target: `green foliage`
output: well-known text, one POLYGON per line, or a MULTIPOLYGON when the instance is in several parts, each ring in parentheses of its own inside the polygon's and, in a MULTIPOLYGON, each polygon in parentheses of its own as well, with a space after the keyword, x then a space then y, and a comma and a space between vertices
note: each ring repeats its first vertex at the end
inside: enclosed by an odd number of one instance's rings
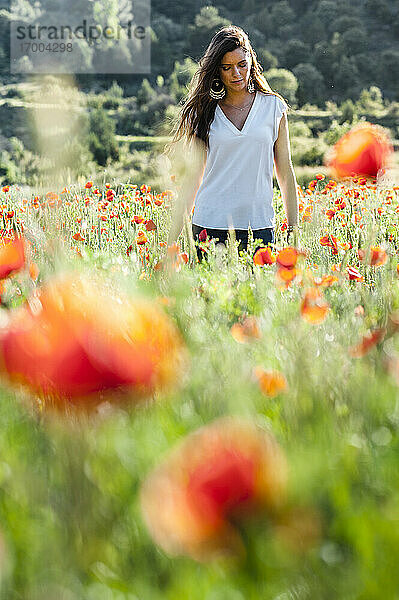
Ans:
POLYGON ((295 13, 290 6, 290 3, 286 0, 279 0, 274 3, 271 9, 270 14, 271 25, 274 30, 277 30, 285 26, 293 23, 295 18, 295 13))
POLYGON ((351 123, 353 122, 356 111, 356 107, 354 103, 349 99, 342 103, 341 108, 340 106, 341 114, 340 122, 341 126, 344 122, 351 123))
MULTIPOLYGON (((386 98, 392 101, 398 96, 397 74, 398 57, 397 36, 399 29, 399 14, 395 0, 362 0, 352 6, 345 2, 335 2, 331 0, 271 0, 265 4, 254 0, 247 0, 233 10, 224 2, 209 5, 199 2, 183 5, 175 0, 165 3, 157 0, 152 6, 150 34, 151 38, 151 74, 147 77, 153 87, 159 73, 166 81, 171 75, 176 61, 181 62, 187 58, 198 62, 214 33, 225 24, 238 23, 248 32, 259 57, 261 49, 274 57, 263 58, 264 71, 278 67, 291 70, 300 63, 311 64, 322 74, 325 92, 322 100, 332 100, 339 103, 350 97, 353 101, 363 89, 378 85, 386 98)), ((86 18, 111 21, 118 17, 118 2, 113 2, 106 8, 99 2, 83 1, 86 18)), ((8 74, 9 34, 9 22, 12 17, 11 12, 3 10, 4 23, 0 27, 0 59, 4 64, 8 74)), ((28 21, 32 23, 53 6, 49 0, 39 0, 29 8, 23 1, 17 3, 28 21)), ((94 57, 93 50, 89 45, 75 42, 76 61, 90 68, 94 57)), ((117 80, 130 95, 135 94, 141 82, 122 75, 117 80)), ((99 74, 92 80, 94 85, 101 81, 108 82, 110 77, 99 74)), ((71 8, 57 9, 67 21, 71 8)), ((86 86, 91 79, 86 76, 78 76, 81 85, 86 86)), ((123 49, 118 47, 119 54, 118 61, 123 55, 123 49)), ((124 56, 129 63, 130 57, 124 56)))
POLYGON ((334 145, 343 135, 349 131, 358 120, 354 114, 353 116, 353 121, 346 121, 341 123, 337 120, 333 120, 333 121, 328 130, 323 134, 323 138, 327 145, 334 145))
POLYGON ((325 94, 324 82, 323 77, 316 67, 309 63, 300 63, 292 70, 299 83, 296 95, 300 105, 310 102, 315 103, 322 103, 322 99, 324 98, 325 94))
POLYGON ((365 30, 357 26, 346 30, 343 34, 342 32, 341 40, 342 48, 348 56, 359 54, 363 52, 367 49, 368 45, 368 36, 365 30))
POLYGON ((335 87, 339 93, 350 96, 358 96, 358 91, 360 78, 359 77, 359 72, 354 57, 349 58, 345 55, 341 57, 338 63, 334 64, 334 83, 335 87))
POLYGON ((370 13, 371 16, 375 18, 379 21, 383 23, 390 23, 393 17, 394 13, 389 4, 386 0, 366 0, 365 5, 366 10, 370 13))
POLYGON ((156 93, 152 86, 147 78, 144 78, 137 94, 137 102, 139 106, 146 105, 156 97, 156 93))
POLYGON ((382 51, 380 59, 378 75, 377 76, 382 85, 392 91, 392 89, 398 98, 399 96, 399 50, 393 48, 382 51))
POLYGON ((257 57, 258 61, 262 66, 265 72, 278 66, 278 59, 270 52, 264 48, 260 48, 257 52, 257 57))
POLYGON ((94 158, 99 165, 105 166, 109 160, 117 160, 119 156, 119 151, 115 136, 115 123, 102 108, 91 110, 90 115, 90 130, 88 138, 90 150, 94 158))
POLYGON ((374 113, 383 110, 384 106, 382 94, 381 90, 376 86, 372 86, 368 89, 363 89, 356 104, 356 109, 362 112, 374 113))
POLYGON ((308 62, 310 55, 310 47, 301 40, 297 39, 292 39, 288 40, 285 46, 285 63, 288 69, 292 70, 297 64, 308 62))
POLYGON ((273 68, 265 73, 265 77, 273 90, 278 92, 291 104, 296 104, 296 94, 298 86, 298 82, 295 76, 291 71, 284 69, 273 68))
POLYGON ((103 109, 118 109, 121 104, 123 98, 124 92, 122 87, 114 80, 111 86, 105 93, 105 99, 103 105, 103 109))
POLYGON ((300 137, 291 139, 291 151, 293 164, 299 166, 319 166, 323 165, 324 156, 327 146, 322 138, 305 138, 300 137))
POLYGON ((289 129, 290 137, 307 137, 311 138, 312 134, 311 129, 307 126, 305 122, 301 121, 297 121, 289 120, 289 129))
POLYGON ((187 35, 187 44, 190 49, 191 56, 196 60, 202 55, 214 34, 220 28, 231 24, 229 20, 219 15, 219 9, 214 6, 203 6, 198 14, 195 15, 194 24, 189 24, 187 35))
POLYGON ((198 68, 198 64, 189 58, 187 57, 183 62, 175 61, 173 72, 172 72, 168 81, 169 92, 177 104, 187 93, 189 84, 198 68))

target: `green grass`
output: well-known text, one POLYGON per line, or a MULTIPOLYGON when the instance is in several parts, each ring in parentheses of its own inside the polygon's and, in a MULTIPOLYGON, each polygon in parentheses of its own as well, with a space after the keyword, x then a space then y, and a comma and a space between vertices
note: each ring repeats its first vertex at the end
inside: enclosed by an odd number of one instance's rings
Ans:
MULTIPOLYGON (((302 223, 298 244, 308 255, 301 258, 302 277, 285 290, 276 286, 275 266, 253 266, 251 250, 238 255, 234 248, 212 247, 208 263, 196 265, 186 237, 179 242, 190 255, 189 263, 170 275, 153 269, 165 251, 158 243, 165 239, 169 223, 168 209, 150 205, 143 209, 129 186, 114 186, 116 198, 106 210, 108 216, 117 203, 119 217, 107 224, 108 240, 90 229, 100 224, 96 201, 86 208, 82 199, 93 192, 72 186, 57 213, 44 207, 38 217, 28 210, 23 217, 37 248, 36 260, 41 270, 39 285, 66 267, 99 272, 132 295, 141 292, 152 298, 165 296, 175 301, 165 309, 180 329, 190 354, 190 367, 175 391, 158 397, 155 402, 103 412, 78 422, 50 420, 32 408, 35 400, 3 385, 0 409, 0 529, 2 544, 0 597, 9 600, 53 598, 65 600, 211 600, 286 599, 290 598, 368 600, 398 597, 399 518, 399 390, 394 377, 387 372, 386 359, 399 353, 398 334, 390 334, 362 358, 351 358, 348 352, 369 329, 387 326, 389 315, 399 308, 397 208, 399 192, 391 190, 394 200, 380 217, 374 211, 390 192, 359 187, 365 212, 363 230, 352 224, 346 228, 326 218, 323 211, 343 196, 348 201, 344 212, 349 216, 352 204, 340 186, 326 196, 319 192, 310 195, 314 220, 302 223), (242 527, 247 555, 242 562, 197 563, 187 557, 169 557, 155 545, 145 528, 138 501, 140 486, 153 467, 186 435, 222 415, 248 416, 274 433, 288 461, 289 475, 285 510, 277 523, 265 516, 242 527), (317 276, 330 273, 332 265, 344 261, 355 266, 359 238, 364 248, 369 243, 383 245, 389 255, 387 263, 377 268, 358 264, 366 283, 348 281, 344 275, 323 293, 331 309, 321 325, 310 325, 301 316, 301 300, 310 281, 309 269, 317 276), (281 370, 288 382, 288 390, 274 398, 263 395, 251 372, 255 365, 281 370), (133 213, 155 219, 159 231, 148 234, 148 261, 136 251, 126 257, 126 249, 142 227, 129 224, 133 213), (262 337, 240 345, 229 331, 244 313, 257 317, 262 337), (356 243, 348 253, 340 249, 336 257, 318 242, 326 229, 342 242, 350 238, 356 243), (87 221, 86 242, 75 243, 70 236, 82 229, 78 219, 87 221), (130 208, 128 217, 120 207, 121 194, 130 208), (356 306, 364 307, 364 316, 355 315, 356 306), (150 279, 137 279, 144 270, 150 279), (80 247, 82 258, 71 247, 80 247)), ((20 196, 16 189, 1 199, 17 207, 20 196)), ((8 284, 8 293, 19 302, 17 278, 8 284)), ((283 218, 281 201, 276 193, 278 226, 283 218)), ((279 249, 286 243, 278 227, 276 243, 279 249)))

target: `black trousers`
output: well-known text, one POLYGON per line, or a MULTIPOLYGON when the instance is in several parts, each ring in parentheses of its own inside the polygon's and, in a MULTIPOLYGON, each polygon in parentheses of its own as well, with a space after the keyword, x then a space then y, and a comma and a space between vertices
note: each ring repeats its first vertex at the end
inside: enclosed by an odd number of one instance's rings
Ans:
MULTIPOLYGON (((198 241, 199 234, 204 228, 206 230, 208 238, 218 238, 220 243, 226 243, 228 236, 228 230, 225 229, 205 228, 192 224, 192 232, 195 241, 198 241)), ((273 244, 275 239, 274 232, 274 228, 264 228, 260 229, 252 230, 253 235, 253 239, 259 238, 263 241, 263 245, 273 244)), ((248 243, 248 230, 234 230, 237 241, 239 241, 238 251, 247 249, 248 243)), ((198 259, 201 261, 207 255, 198 246, 196 247, 198 259)), ((260 246, 257 246, 254 251, 256 251, 260 246)))

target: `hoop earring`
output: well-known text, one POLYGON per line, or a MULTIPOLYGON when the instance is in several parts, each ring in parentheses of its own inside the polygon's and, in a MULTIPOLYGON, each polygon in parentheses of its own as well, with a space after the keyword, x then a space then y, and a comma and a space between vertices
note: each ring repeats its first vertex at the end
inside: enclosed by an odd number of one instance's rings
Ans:
POLYGON ((212 82, 211 87, 209 93, 212 98, 216 100, 220 99, 224 97, 226 93, 225 87, 220 79, 215 78, 212 82))
POLYGON ((254 81, 252 77, 249 80, 247 87, 248 92, 253 93, 255 90, 254 81))

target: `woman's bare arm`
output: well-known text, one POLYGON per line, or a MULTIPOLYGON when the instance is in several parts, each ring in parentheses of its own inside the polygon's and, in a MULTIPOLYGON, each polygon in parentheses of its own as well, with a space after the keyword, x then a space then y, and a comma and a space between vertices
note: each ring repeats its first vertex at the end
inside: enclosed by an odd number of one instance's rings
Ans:
POLYGON ((298 200, 297 183, 291 159, 289 136, 288 123, 286 113, 283 113, 280 123, 278 136, 274 146, 274 157, 277 180, 281 191, 288 224, 290 226, 295 226, 299 223, 298 200))
POLYGON ((189 218, 193 207, 196 194, 201 183, 205 167, 207 154, 203 142, 196 140, 192 145, 190 152, 190 157, 184 172, 181 184, 178 191, 178 195, 174 203, 172 214, 172 220, 168 238, 168 246, 177 241, 184 225, 185 217, 189 218))

